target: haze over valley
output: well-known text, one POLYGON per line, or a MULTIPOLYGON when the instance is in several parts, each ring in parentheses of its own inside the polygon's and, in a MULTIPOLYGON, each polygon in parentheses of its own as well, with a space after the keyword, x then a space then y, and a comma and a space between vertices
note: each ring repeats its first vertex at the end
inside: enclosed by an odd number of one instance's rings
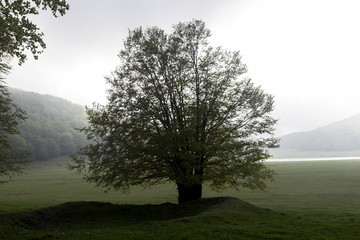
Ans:
MULTIPOLYGON (((24 149, 28 148, 34 152, 33 158, 41 161, 60 156, 68 156, 76 151, 77 147, 87 144, 86 136, 74 129, 83 127, 87 125, 85 107, 81 105, 72 103, 67 100, 49 95, 47 95, 10 88, 11 95, 15 104, 26 111, 28 119, 20 125, 21 135, 14 135, 12 141, 20 149, 24 149)), ((280 148, 271 151, 275 158, 290 157, 329 157, 360 156, 360 113, 337 122, 308 131, 291 133, 280 137, 280 148)), ((285 128, 288 126, 281 126, 285 128)))
POLYGON ((360 114, 358 114, 331 124, 317 128, 311 131, 297 132, 282 136, 281 135, 280 148, 274 151, 274 155, 278 157, 295 157, 299 156, 304 157, 320 157, 353 156, 360 156, 360 114))

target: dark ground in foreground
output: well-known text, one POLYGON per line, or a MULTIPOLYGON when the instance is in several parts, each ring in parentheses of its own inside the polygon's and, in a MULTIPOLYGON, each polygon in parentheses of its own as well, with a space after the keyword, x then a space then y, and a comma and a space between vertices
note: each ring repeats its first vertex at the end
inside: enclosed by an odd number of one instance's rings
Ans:
POLYGON ((260 208, 235 198, 226 198, 222 197, 204 199, 181 205, 170 203, 154 205, 122 205, 99 202, 70 202, 55 206, 22 213, 4 214, 0 216, 0 240, 10 240, 25 239, 30 240, 71 239, 198 239, 359 239, 360 233, 360 217, 333 221, 323 220, 312 217, 306 218, 272 211, 268 209, 260 208))

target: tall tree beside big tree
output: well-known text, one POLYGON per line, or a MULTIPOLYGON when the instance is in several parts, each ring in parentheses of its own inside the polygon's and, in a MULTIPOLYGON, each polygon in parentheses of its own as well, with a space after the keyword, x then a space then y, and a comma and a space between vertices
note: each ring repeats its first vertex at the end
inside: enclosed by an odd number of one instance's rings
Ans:
POLYGON ((110 87, 108 91, 108 104, 104 106, 99 104, 87 109, 89 126, 81 129, 93 143, 80 149, 73 157, 73 164, 69 167, 85 174, 85 179, 103 187, 127 192, 132 185, 150 186, 167 182, 173 182, 177 185, 179 203, 195 200, 201 198, 203 185, 207 184, 214 190, 247 187, 253 189, 262 189, 266 186, 265 182, 272 179, 274 173, 263 164, 263 160, 270 157, 267 149, 277 147, 278 141, 273 135, 276 120, 270 116, 273 109, 273 97, 254 85, 249 78, 239 79, 247 70, 238 51, 228 51, 218 47, 212 47, 209 43, 210 32, 200 19, 174 25, 172 33, 168 34, 163 30, 156 27, 146 28, 138 28, 130 32, 124 43, 124 47, 119 54, 120 64, 107 80, 110 87))
POLYGON ((25 62, 27 55, 26 55, 29 50, 36 60, 39 55, 46 46, 42 38, 43 34, 36 25, 29 20, 29 16, 39 14, 39 10, 45 10, 49 9, 55 17, 64 15, 69 8, 65 0, 0 0, 0 178, 0 182, 4 182, 3 178, 9 178, 16 174, 21 173, 23 164, 28 162, 29 151, 15 151, 12 147, 9 141, 9 135, 18 134, 19 130, 18 126, 22 121, 26 119, 25 112, 17 107, 12 102, 11 97, 5 82, 5 75, 9 73, 11 67, 9 63, 12 58, 17 58, 20 65, 25 62))
POLYGON ((18 126, 22 121, 26 119, 25 112, 12 103, 10 96, 10 94, 4 81, 4 74, 8 73, 10 69, 9 65, 4 59, 0 59, 0 183, 6 182, 11 177, 22 172, 22 165, 28 162, 29 151, 18 151, 14 150, 9 140, 10 135, 17 134, 20 132, 18 126))

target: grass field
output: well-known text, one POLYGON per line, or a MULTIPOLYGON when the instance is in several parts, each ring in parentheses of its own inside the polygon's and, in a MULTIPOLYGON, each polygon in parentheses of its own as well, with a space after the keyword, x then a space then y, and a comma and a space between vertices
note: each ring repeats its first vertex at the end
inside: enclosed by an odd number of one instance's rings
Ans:
MULTIPOLYGON (((21 226, 3 224, 0 228, 0 240, 5 239, 360 239, 360 160, 338 161, 300 162, 283 162, 265 163, 277 172, 276 181, 269 183, 266 191, 254 191, 246 190, 239 192, 228 190, 221 193, 212 192, 205 188, 204 198, 227 196, 238 198, 250 204, 233 199, 215 204, 208 204, 203 210, 200 203, 187 213, 174 219, 166 216, 162 219, 152 218, 129 220, 120 220, 107 213, 121 211, 117 209, 125 204, 137 204, 131 215, 137 216, 134 212, 141 212, 141 216, 148 216, 143 212, 150 211, 150 213, 167 212, 168 208, 174 208, 177 200, 176 190, 174 184, 166 184, 150 189, 133 188, 129 195, 111 191, 104 193, 104 189, 98 188, 91 184, 82 181, 81 177, 66 169, 60 164, 35 165, 30 167, 25 175, 14 178, 12 182, 0 185, 0 214, 17 213, 22 216, 22 212, 34 210, 27 218, 42 222, 35 216, 46 216, 49 211, 53 217, 53 210, 36 210, 44 207, 59 206, 51 209, 58 209, 60 204, 67 202, 92 201, 112 203, 106 204, 108 211, 98 210, 98 216, 93 216, 89 219, 75 223, 58 216, 47 219, 56 219, 57 229, 31 229, 21 226), (77 230, 68 226, 76 226, 77 230), (7 234, 7 238, 1 237, 7 234)), ((84 203, 77 206, 75 212, 71 205, 66 205, 68 213, 66 218, 82 219, 93 214, 94 206, 90 207, 84 203)), ((170 211, 172 216, 178 216, 170 211)), ((183 208, 177 211, 184 212, 183 208)), ((64 160, 58 160, 61 164, 64 160)))

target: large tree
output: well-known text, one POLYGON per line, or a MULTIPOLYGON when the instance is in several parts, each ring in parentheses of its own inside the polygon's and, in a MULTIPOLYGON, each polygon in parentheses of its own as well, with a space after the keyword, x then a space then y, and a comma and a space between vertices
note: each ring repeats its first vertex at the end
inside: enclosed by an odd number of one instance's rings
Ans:
POLYGON ((254 85, 249 78, 239 79, 246 71, 246 67, 241 61, 241 57, 238 51, 227 51, 219 47, 212 47, 209 43, 210 32, 202 21, 195 20, 174 25, 172 33, 168 34, 156 27, 132 30, 124 43, 124 48, 119 54, 120 64, 107 80, 109 86, 107 106, 95 105, 87 110, 89 126, 81 129, 93 143, 82 148, 73 156, 74 162, 70 168, 85 172, 85 180, 110 189, 128 191, 131 185, 141 185, 148 186, 173 181, 177 186, 179 203, 201 198, 203 184, 207 183, 214 190, 245 187, 253 189, 265 187, 265 181, 272 178, 274 172, 265 167, 262 161, 270 157, 267 149, 277 147, 278 140, 273 135, 275 121, 270 114, 273 109, 273 97, 254 85))

